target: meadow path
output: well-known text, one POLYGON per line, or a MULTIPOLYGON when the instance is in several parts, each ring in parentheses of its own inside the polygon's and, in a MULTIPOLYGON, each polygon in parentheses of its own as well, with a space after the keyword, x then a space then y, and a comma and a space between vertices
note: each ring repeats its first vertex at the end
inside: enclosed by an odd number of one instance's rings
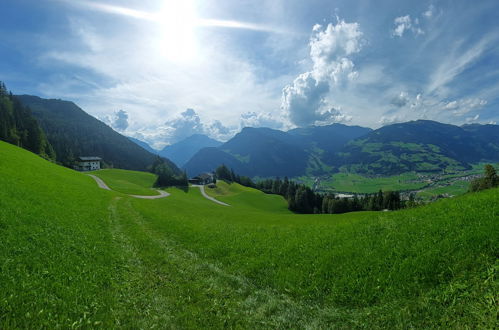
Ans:
MULTIPOLYGON (((164 191, 160 190, 155 190, 160 194, 158 195, 149 196, 141 195, 127 195, 135 198, 148 199, 157 199, 166 197, 170 195, 170 194, 164 191)), ((112 190, 106 184, 103 180, 96 176, 95 175, 87 174, 89 176, 93 178, 101 189, 112 190)))
POLYGON ((214 202, 218 204, 226 206, 230 206, 229 204, 222 202, 206 194, 205 190, 204 189, 204 185, 192 185, 192 187, 196 187, 200 189, 201 193, 205 198, 214 202))

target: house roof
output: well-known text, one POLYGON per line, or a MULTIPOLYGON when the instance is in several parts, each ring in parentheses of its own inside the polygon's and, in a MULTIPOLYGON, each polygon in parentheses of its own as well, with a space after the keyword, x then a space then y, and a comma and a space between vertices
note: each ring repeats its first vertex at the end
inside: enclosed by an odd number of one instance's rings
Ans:
POLYGON ((195 177, 196 178, 202 179, 203 180, 207 179, 211 179, 213 178, 213 174, 209 173, 202 173, 195 177))
POLYGON ((78 160, 83 161, 93 161, 100 160, 98 161, 103 160, 100 157, 92 156, 88 156, 84 157, 78 157, 78 160))

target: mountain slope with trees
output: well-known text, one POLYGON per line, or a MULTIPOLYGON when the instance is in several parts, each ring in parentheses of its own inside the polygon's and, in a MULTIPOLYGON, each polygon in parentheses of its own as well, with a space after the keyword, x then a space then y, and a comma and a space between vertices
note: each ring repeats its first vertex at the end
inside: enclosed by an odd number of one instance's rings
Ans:
POLYGON ((217 148, 204 149, 195 154, 184 167, 188 173, 194 175, 200 172, 211 171, 219 165, 224 164, 243 175, 254 177, 290 176, 289 177, 302 175, 309 171, 315 170, 320 172, 328 170, 323 161, 332 158, 332 154, 347 142, 371 131, 369 128, 354 127, 338 124, 328 126, 303 128, 293 130, 286 132, 268 128, 253 128, 247 127, 227 142, 217 148))
POLYGON ((4 83, 0 81, 0 139, 28 150, 41 156, 48 159, 55 159, 55 153, 51 145, 48 141, 44 132, 28 107, 22 105, 19 100, 8 91, 4 83))
POLYGON ((469 169, 471 163, 477 163, 483 161, 499 161, 499 125, 475 125, 462 127, 426 120, 418 120, 409 122, 385 126, 347 144, 336 156, 335 163, 351 172, 370 174, 392 175, 410 171, 425 172, 440 172, 444 170, 451 171, 469 169))
POLYGON ((153 154, 158 154, 158 151, 154 149, 147 143, 143 141, 132 137, 128 137, 129 141, 130 140, 144 149, 149 152, 153 154))
MULTIPOLYGON (((22 103, 32 109, 33 114, 39 121, 56 153, 57 161, 66 166, 71 167, 76 157, 81 156, 98 156, 102 158, 105 164, 118 168, 134 170, 147 170, 152 164, 157 156, 145 150, 124 136, 118 133, 102 122, 88 114, 72 102, 53 99, 44 99, 36 96, 23 95, 17 96, 22 103)), ((181 173, 175 164, 167 160, 168 166, 177 174, 181 173)))
POLYGON ((471 169, 471 164, 499 161, 499 125, 466 125, 461 127, 427 120, 419 120, 403 123, 390 125, 374 130, 367 128, 337 124, 318 127, 298 128, 286 132, 265 128, 245 128, 233 138, 218 148, 204 149, 194 155, 184 167, 188 173, 194 175, 200 172, 211 171, 223 163, 240 174, 252 177, 288 177, 324 175, 342 171, 367 175, 382 175, 389 176, 412 171, 428 173, 445 171, 450 172, 471 169))

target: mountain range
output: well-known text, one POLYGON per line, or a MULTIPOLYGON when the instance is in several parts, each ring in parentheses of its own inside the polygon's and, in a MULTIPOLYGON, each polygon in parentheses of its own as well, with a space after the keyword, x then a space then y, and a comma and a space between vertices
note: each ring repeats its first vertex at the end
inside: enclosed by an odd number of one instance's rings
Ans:
MULTIPOLYGON (((220 165, 225 164, 239 174, 255 178, 282 177, 314 176, 342 171, 370 175, 393 175, 410 171, 427 172, 457 171, 467 169, 476 162, 499 162, 499 126, 477 124, 458 126, 426 120, 420 120, 389 125, 373 130, 369 128, 339 124, 292 129, 287 132, 268 128, 245 128, 225 143, 220 142, 203 135, 195 135, 157 151, 142 141, 123 136, 102 122, 86 113, 73 102, 54 99, 45 99, 30 95, 8 96, 4 93, 5 109, 2 113, 7 118, 3 122, 11 121, 9 113, 25 113, 26 121, 37 133, 37 141, 24 143, 36 144, 37 153, 44 155, 51 154, 61 164, 70 166, 76 157, 84 155, 102 157, 107 165, 120 168, 145 171, 159 155, 166 158, 167 165, 178 175, 181 166, 191 176, 213 170, 220 165), (13 112, 9 109, 16 102, 28 110, 13 112)), ((17 128, 2 128, 5 140, 23 137, 23 124, 17 128), (5 132, 17 132, 11 136, 5 132)))
POLYGON ((222 164, 232 168, 239 174, 254 177, 259 177, 315 175, 345 171, 371 175, 393 175, 409 171, 426 172, 456 171, 470 168, 470 164, 482 161, 499 161, 499 125, 465 125, 461 127, 427 120, 418 120, 404 123, 390 125, 374 130, 367 128, 337 124, 294 129, 286 132, 265 128, 245 128, 233 138, 216 148, 204 148, 194 155, 183 167, 190 175, 212 170, 222 164))
MULTIPOLYGON (((44 99, 36 96, 24 95, 19 95, 15 97, 25 106, 30 108, 33 115, 39 122, 55 152, 57 162, 66 166, 71 167, 76 157, 81 156, 98 156, 102 158, 104 163, 109 166, 125 169, 146 171, 155 160, 157 156, 134 143, 105 124, 87 113, 72 102, 55 99, 44 99)), ((165 160, 174 173, 180 174, 179 168, 169 160, 165 160)))
POLYGON ((216 147, 221 146, 222 142, 212 139, 205 135, 199 134, 195 134, 189 137, 171 145, 166 146, 162 150, 157 152, 161 156, 169 159, 174 162, 177 166, 181 167, 195 154, 200 150, 207 147, 216 147))

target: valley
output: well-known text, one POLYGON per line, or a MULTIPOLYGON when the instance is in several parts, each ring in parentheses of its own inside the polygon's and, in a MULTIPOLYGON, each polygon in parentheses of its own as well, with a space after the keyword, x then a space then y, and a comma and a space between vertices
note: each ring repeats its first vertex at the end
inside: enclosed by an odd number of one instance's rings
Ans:
POLYGON ((470 182, 482 176, 483 168, 484 164, 472 165, 472 169, 460 171, 452 173, 424 173, 410 172, 392 176, 367 176, 354 173, 338 173, 313 177, 301 176, 303 177, 292 178, 297 182, 305 184, 311 187, 316 191, 325 193, 346 194, 370 194, 375 193, 380 189, 384 191, 390 190, 401 191, 402 195, 407 197, 410 194, 415 194, 417 198, 424 200, 428 200, 445 197, 454 197, 466 193, 470 182))

